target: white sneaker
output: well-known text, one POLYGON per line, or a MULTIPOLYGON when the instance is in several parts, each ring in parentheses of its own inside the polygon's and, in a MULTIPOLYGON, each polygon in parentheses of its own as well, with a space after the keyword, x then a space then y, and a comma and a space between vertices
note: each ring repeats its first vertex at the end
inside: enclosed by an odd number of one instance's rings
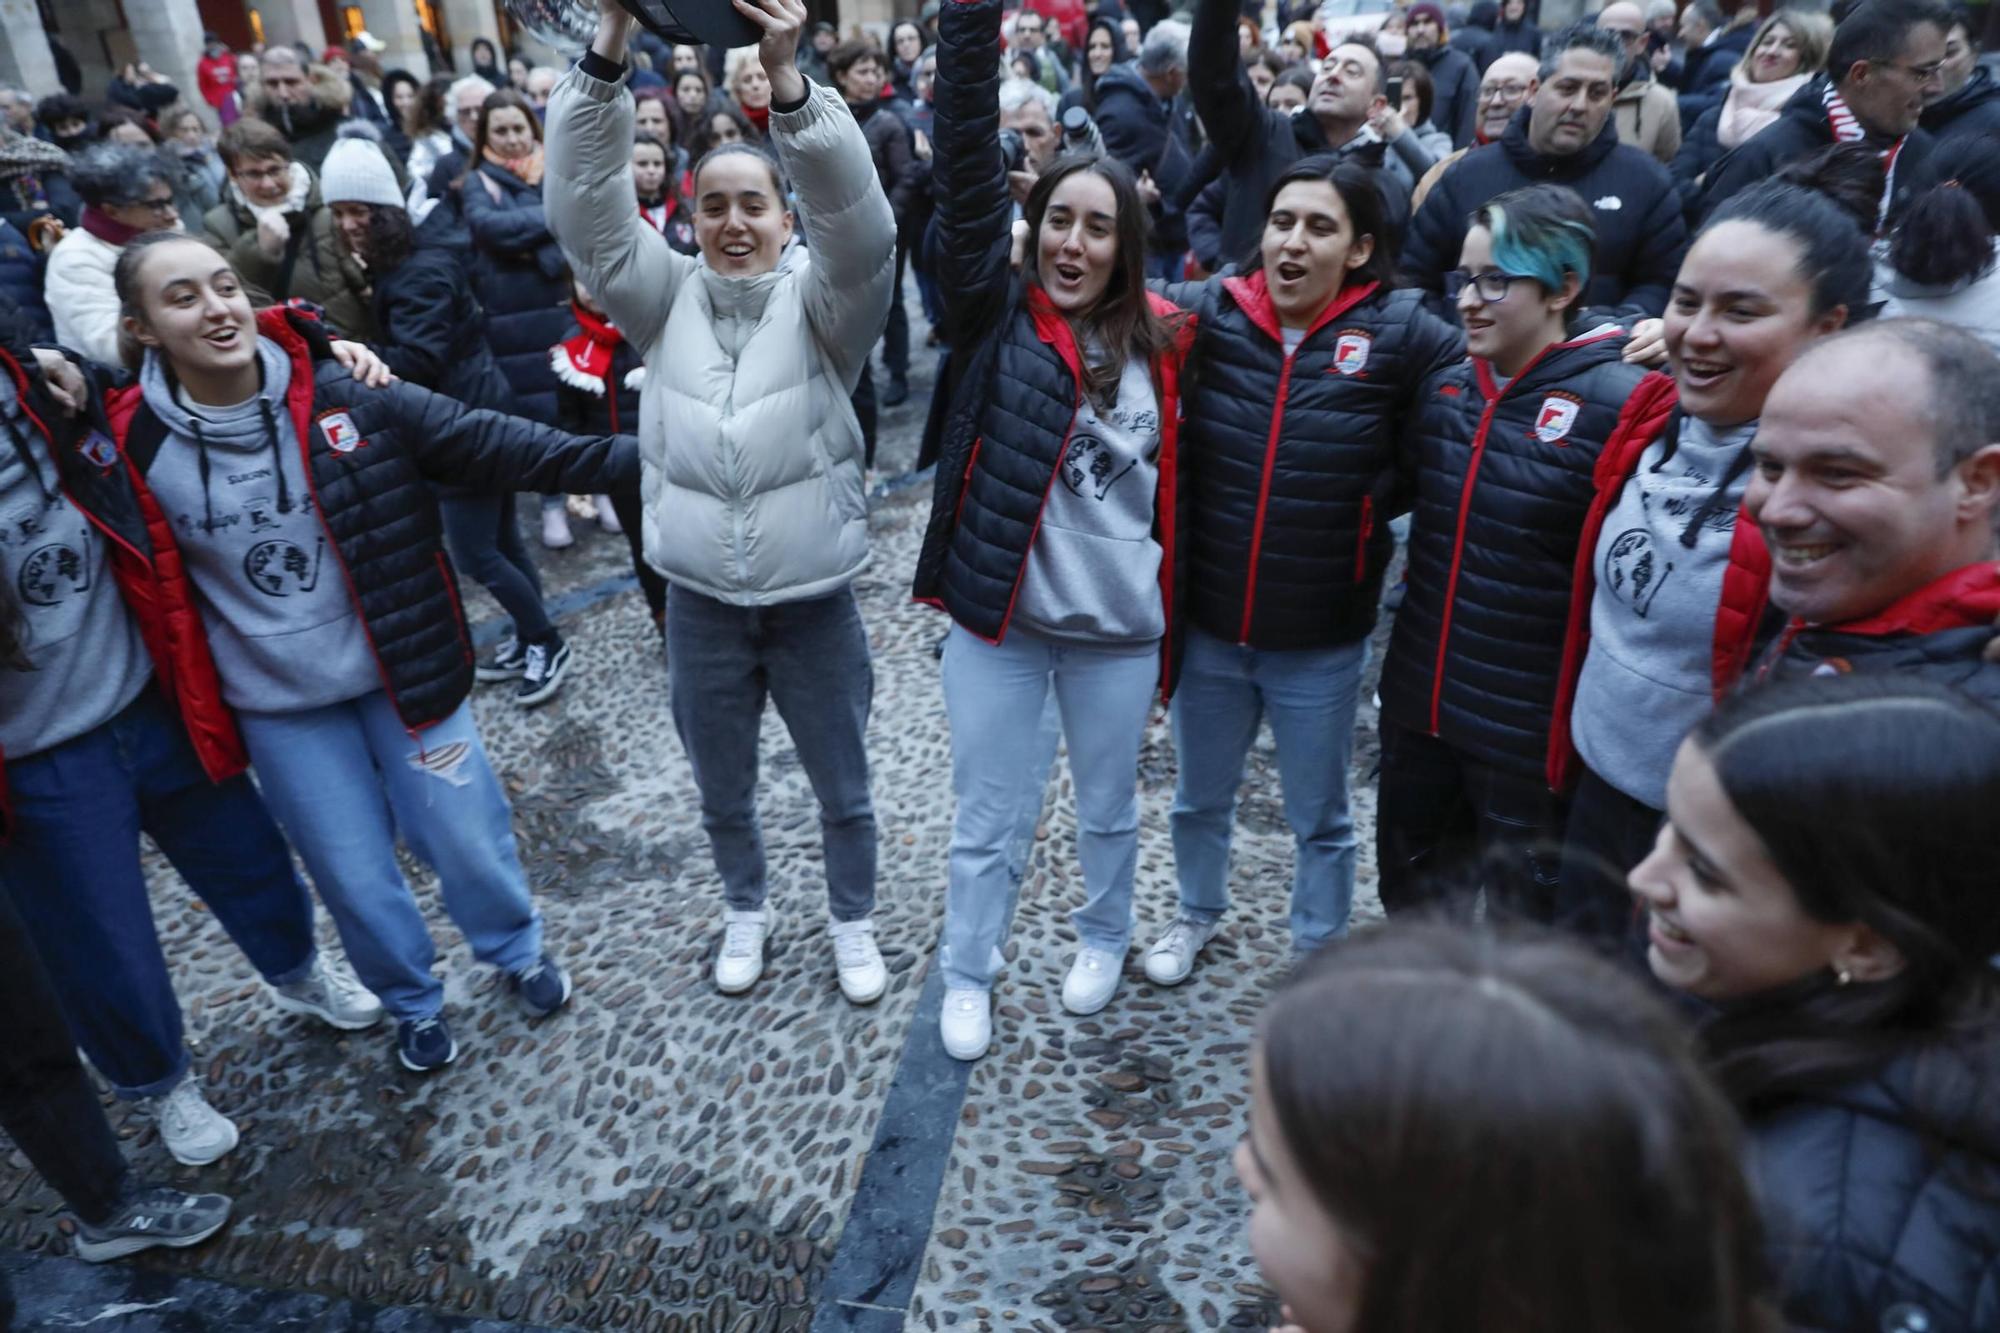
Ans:
POLYGON ((1086 945, 1081 948, 1066 977, 1061 997, 1063 1006, 1071 1014, 1082 1016, 1094 1014, 1103 1009, 1118 989, 1123 958, 1107 950, 1086 945))
POLYGON ((147 1099, 146 1105, 152 1113, 164 1145, 177 1162, 190 1166, 203 1166, 214 1162, 238 1146, 239 1136, 236 1126, 207 1103, 191 1073, 164 1097, 147 1099))
POLYGON ((762 977, 768 922, 767 914, 763 910, 749 911, 726 910, 723 943, 715 964, 714 974, 716 986, 724 994, 738 994, 748 990, 762 977))
POLYGON ((831 923, 829 931, 833 943, 840 990, 850 1003, 858 1005, 872 1004, 882 996, 886 988, 888 974, 877 945, 872 917, 856 921, 831 923))
POLYGON ((345 1031, 360 1031, 373 1027, 381 1020, 384 1010, 378 998, 362 984, 345 961, 316 953, 311 973, 297 981, 272 988, 274 1002, 280 1009, 313 1017, 334 1028, 345 1031))
POLYGON ((623 530, 610 497, 605 495, 594 496, 595 518, 603 532, 613 535, 621 535, 623 530))
POLYGON ((550 549, 564 549, 574 545, 574 537, 570 528, 566 510, 561 504, 553 505, 544 504, 541 517, 541 541, 544 547, 550 549))
POLYGON ((969 988, 947 988, 940 1014, 940 1034, 947 1053, 958 1060, 969 1061, 983 1057, 989 1049, 992 1034, 990 994, 986 991, 969 988))
POLYGON ((1190 974, 1200 951, 1218 932, 1220 923, 1203 923, 1179 916, 1144 955, 1144 971, 1149 980, 1164 987, 1181 984, 1190 974))

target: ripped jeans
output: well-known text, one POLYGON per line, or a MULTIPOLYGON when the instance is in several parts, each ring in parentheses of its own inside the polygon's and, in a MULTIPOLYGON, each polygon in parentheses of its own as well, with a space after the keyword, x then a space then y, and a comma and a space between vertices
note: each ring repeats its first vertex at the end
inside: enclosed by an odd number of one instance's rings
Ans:
POLYGON ((383 691, 343 703, 290 714, 239 713, 239 721, 266 803, 305 862, 360 978, 398 1021, 428 1017, 443 1008, 443 986, 432 974, 435 948, 413 893, 394 859, 397 835, 438 874, 443 905, 479 960, 512 973, 534 966, 542 951, 542 929, 516 849, 509 804, 489 763, 468 706, 412 738, 383 691))

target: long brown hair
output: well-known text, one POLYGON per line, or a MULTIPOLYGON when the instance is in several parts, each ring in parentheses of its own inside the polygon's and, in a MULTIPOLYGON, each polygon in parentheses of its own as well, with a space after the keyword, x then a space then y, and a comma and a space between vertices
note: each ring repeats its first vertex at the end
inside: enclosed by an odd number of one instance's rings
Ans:
POLYGON ((1116 263, 1104 293, 1092 309, 1068 320, 1079 337, 1079 353, 1087 340, 1111 355, 1099 364, 1082 355, 1084 388, 1093 403, 1103 406, 1116 401, 1126 359, 1141 358, 1151 371, 1172 344, 1175 330, 1152 309, 1147 292, 1145 262, 1149 229, 1148 213, 1130 169, 1114 158, 1077 154, 1059 157, 1044 171, 1029 194, 1024 211, 1029 233, 1021 270, 1027 281, 1038 287, 1042 285, 1037 266, 1040 229, 1054 191, 1066 178, 1084 171, 1095 174, 1111 185, 1116 207, 1116 263))
POLYGON ((1412 1333, 1763 1333, 1774 1325, 1762 1298, 1763 1251, 1757 1206, 1742 1169, 1740 1129, 1729 1104, 1703 1071, 1690 1034, 1661 1001, 1613 964, 1562 938, 1418 921, 1363 931, 1328 944, 1283 987, 1265 1012, 1260 1035, 1263 1097, 1299 1175, 1279 1187, 1307 1191, 1336 1222, 1363 1269, 1357 1328, 1412 1333))

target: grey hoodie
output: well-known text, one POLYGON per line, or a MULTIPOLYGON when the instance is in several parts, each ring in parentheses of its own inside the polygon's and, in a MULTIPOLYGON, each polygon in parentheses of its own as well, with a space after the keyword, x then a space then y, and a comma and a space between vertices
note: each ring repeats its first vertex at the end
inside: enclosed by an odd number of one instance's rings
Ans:
POLYGON ((62 496, 42 439, 23 418, 11 378, 0 377, 0 471, 0 573, 8 598, 18 606, 17 623, 31 669, 19 670, 0 664, 0 750, 9 760, 40 753, 91 731, 124 710, 151 677, 151 665, 138 630, 111 578, 105 543, 86 518, 62 496))
POLYGON ((195 591, 226 700, 233 707, 250 712, 297 712, 347 701, 381 688, 382 680, 306 478, 300 445, 285 398, 291 379, 291 362, 275 343, 259 338, 262 390, 246 402, 229 407, 185 406, 156 352, 148 352, 140 377, 145 400, 169 431, 145 477, 172 527, 195 591))

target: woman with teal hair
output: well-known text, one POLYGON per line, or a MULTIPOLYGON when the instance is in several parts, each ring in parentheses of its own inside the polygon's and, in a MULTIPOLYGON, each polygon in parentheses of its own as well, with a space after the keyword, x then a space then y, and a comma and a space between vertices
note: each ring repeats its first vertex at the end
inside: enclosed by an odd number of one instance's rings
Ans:
POLYGON ((1551 918, 1566 805, 1547 785, 1545 768, 1580 536, 1594 494, 1593 467, 1642 371, 1621 361, 1628 334, 1618 326, 1579 326, 1577 299, 1591 277, 1595 234, 1591 210, 1566 187, 1540 184, 1500 195, 1472 215, 1457 270, 1445 276, 1465 329, 1469 355, 1431 378, 1404 456, 1412 515, 1407 592, 1396 622, 1381 685, 1382 762, 1377 831, 1381 895, 1390 913, 1431 906, 1445 884, 1473 890, 1486 889, 1488 909, 1551 918), (1481 876, 1451 873, 1475 855, 1489 866, 1481 876))

